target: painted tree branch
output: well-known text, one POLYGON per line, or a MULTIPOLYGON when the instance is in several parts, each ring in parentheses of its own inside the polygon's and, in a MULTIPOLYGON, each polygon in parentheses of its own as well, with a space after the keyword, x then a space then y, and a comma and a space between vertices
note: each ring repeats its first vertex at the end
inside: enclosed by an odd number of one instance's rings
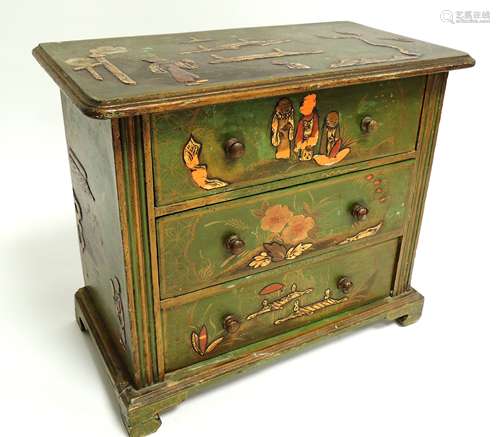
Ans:
POLYGON ((291 56, 305 55, 312 54, 320 54, 325 52, 323 50, 301 51, 284 51, 277 48, 274 48, 272 52, 261 54, 246 55, 231 57, 224 57, 216 55, 211 55, 213 59, 208 63, 213 64, 226 63, 251 61, 263 59, 291 56))
POLYGON ((337 31, 335 32, 341 36, 315 35, 319 38, 328 39, 356 39, 361 41, 369 45, 379 47, 383 47, 393 49, 404 55, 411 57, 417 57, 421 55, 420 53, 408 50, 403 48, 396 45, 379 42, 371 41, 365 38, 358 33, 344 32, 337 31))
POLYGON ((255 46, 261 46, 261 47, 278 44, 286 43, 292 41, 288 39, 284 40, 254 40, 238 39, 238 42, 224 44, 212 47, 207 47, 200 44, 197 48, 193 50, 180 52, 182 54, 202 53, 211 52, 230 50, 237 50, 244 47, 255 46))
POLYGON ((369 65, 372 64, 382 63, 400 60, 405 60, 409 58, 402 56, 395 56, 397 55, 386 58, 369 58, 347 59, 342 59, 334 62, 330 64, 330 68, 337 68, 353 66, 369 65))
POLYGON ((325 295, 323 299, 308 305, 301 307, 298 300, 295 301, 293 311, 291 314, 283 318, 275 320, 273 324, 278 325, 287 321, 297 318, 311 315, 318 311, 333 305, 337 305, 341 303, 345 302, 349 299, 347 297, 343 297, 339 299, 335 299, 330 297, 331 291, 330 289, 325 290, 325 295))

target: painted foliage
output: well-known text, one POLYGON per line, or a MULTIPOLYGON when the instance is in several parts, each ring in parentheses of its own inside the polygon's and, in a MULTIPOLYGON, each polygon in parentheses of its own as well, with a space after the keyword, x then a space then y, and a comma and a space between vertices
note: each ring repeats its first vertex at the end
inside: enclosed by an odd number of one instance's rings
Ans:
POLYGON ((202 148, 202 144, 196 140, 192 135, 183 148, 183 160, 185 165, 191 172, 191 177, 194 183, 201 188, 207 190, 224 187, 228 183, 218 179, 208 177, 208 172, 207 165, 200 163, 200 157, 202 148))
POLYGON ((260 221, 260 226, 262 230, 268 232, 270 237, 268 242, 263 243, 263 249, 259 254, 254 256, 248 266, 254 269, 265 267, 274 262, 279 262, 285 260, 291 260, 296 258, 312 247, 312 243, 308 241, 309 234, 315 225, 315 221, 313 217, 307 216, 302 214, 298 215, 294 215, 287 205, 276 204, 268 207, 260 221))
POLYGON ((193 350, 199 355, 202 356, 211 352, 224 340, 223 336, 217 338, 211 342, 209 342, 207 329, 205 325, 203 325, 199 332, 192 331, 191 336, 191 342, 193 350))
POLYGON ((305 258, 337 246, 341 246, 385 232, 391 232, 399 228, 404 221, 408 189, 411 178, 412 162, 358 172, 336 178, 275 191, 261 196, 250 197, 233 202, 222 202, 216 205, 200 208, 163 217, 158 220, 158 242, 161 266, 160 273, 161 289, 165 298, 187 293, 198 287, 205 287, 242 276, 256 270, 265 270, 283 265, 291 261, 305 258), (235 235, 244 242, 243 250, 234 253, 226 246, 230 235, 235 235), (363 221, 352 214, 358 202, 363 204, 369 212, 363 221))

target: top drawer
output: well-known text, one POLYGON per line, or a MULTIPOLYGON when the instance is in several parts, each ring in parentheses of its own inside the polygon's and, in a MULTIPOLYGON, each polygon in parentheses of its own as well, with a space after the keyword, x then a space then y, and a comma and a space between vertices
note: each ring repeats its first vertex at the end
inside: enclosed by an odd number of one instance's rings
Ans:
POLYGON ((152 115, 152 141, 156 206, 177 204, 189 200, 328 169, 334 166, 343 165, 414 150, 425 82, 425 76, 372 83, 355 86, 321 90, 316 92, 222 104, 152 115), (376 122, 369 125, 367 116, 376 122))

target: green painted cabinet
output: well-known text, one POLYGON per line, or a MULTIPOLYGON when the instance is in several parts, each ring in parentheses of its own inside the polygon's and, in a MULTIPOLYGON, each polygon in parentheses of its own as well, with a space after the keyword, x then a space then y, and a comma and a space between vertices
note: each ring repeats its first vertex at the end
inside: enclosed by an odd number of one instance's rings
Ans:
MULTIPOLYGON (((328 169, 333 165, 338 166, 414 150, 425 82, 423 77, 377 82, 355 87, 342 87, 315 92, 319 127, 324 129, 327 115, 333 111, 338 112, 338 135, 342 140, 342 147, 351 149, 343 161, 320 166, 314 159, 301 161, 293 150, 297 139, 291 134, 292 151, 289 158, 277 159, 277 149, 272 143, 272 123, 279 98, 270 98, 199 107, 187 110, 174 111, 152 116, 151 126, 154 163, 155 197, 158 206, 182 202, 187 200, 229 191, 328 169), (217 180, 220 184, 205 184, 205 190, 193 181, 192 173, 183 160, 183 151, 192 136, 201 147, 198 160, 200 164, 206 166, 207 177, 217 180), (232 160, 225 151, 225 142, 236 137, 245 147, 244 154, 232 160), (377 123, 373 132, 362 131, 362 120, 368 115, 377 123)), ((300 116, 301 101, 308 93, 287 96, 291 103, 291 122, 297 127, 300 116)), ((312 153, 319 154, 321 145, 319 140, 312 153)))
POLYGON ((424 298, 411 287, 411 277, 448 71, 475 65, 468 54, 349 22, 335 22, 176 34, 46 43, 35 48, 34 55, 61 88, 79 239, 85 283, 76 294, 76 317, 81 329, 90 333, 106 366, 125 426, 131 437, 143 437, 160 427, 160 415, 200 389, 319 340, 383 320, 395 320, 404 326, 417 321, 421 313, 424 298))
POLYGON ((290 188, 162 217, 157 222, 160 288, 162 298, 168 298, 231 279, 290 263, 298 259, 314 255, 325 250, 330 250, 364 238, 400 230, 406 218, 408 191, 413 172, 414 160, 375 168, 290 188), (232 236, 236 236, 245 243, 243 250, 233 255, 225 243, 232 236), (357 205, 367 208, 367 216, 357 218, 353 214, 357 205))

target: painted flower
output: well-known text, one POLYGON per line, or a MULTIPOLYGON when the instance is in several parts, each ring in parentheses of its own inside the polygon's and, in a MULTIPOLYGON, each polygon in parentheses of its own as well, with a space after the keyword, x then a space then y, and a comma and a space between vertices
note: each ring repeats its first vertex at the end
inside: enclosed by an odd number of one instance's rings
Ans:
POLYGON ((314 227, 315 223, 314 219, 311 217, 307 217, 303 215, 297 215, 290 218, 286 227, 283 231, 282 235, 283 241, 293 244, 297 243, 307 238, 310 230, 314 227))
POLYGON ((279 205, 274 205, 266 209, 264 216, 261 221, 261 228, 266 231, 277 233, 281 232, 285 226, 293 216, 292 212, 291 212, 287 206, 279 205))
POLYGON ((284 285, 285 284, 277 283, 272 283, 261 289, 261 291, 259 293, 260 295, 264 295, 274 293, 278 291, 280 292, 283 291, 284 285))

